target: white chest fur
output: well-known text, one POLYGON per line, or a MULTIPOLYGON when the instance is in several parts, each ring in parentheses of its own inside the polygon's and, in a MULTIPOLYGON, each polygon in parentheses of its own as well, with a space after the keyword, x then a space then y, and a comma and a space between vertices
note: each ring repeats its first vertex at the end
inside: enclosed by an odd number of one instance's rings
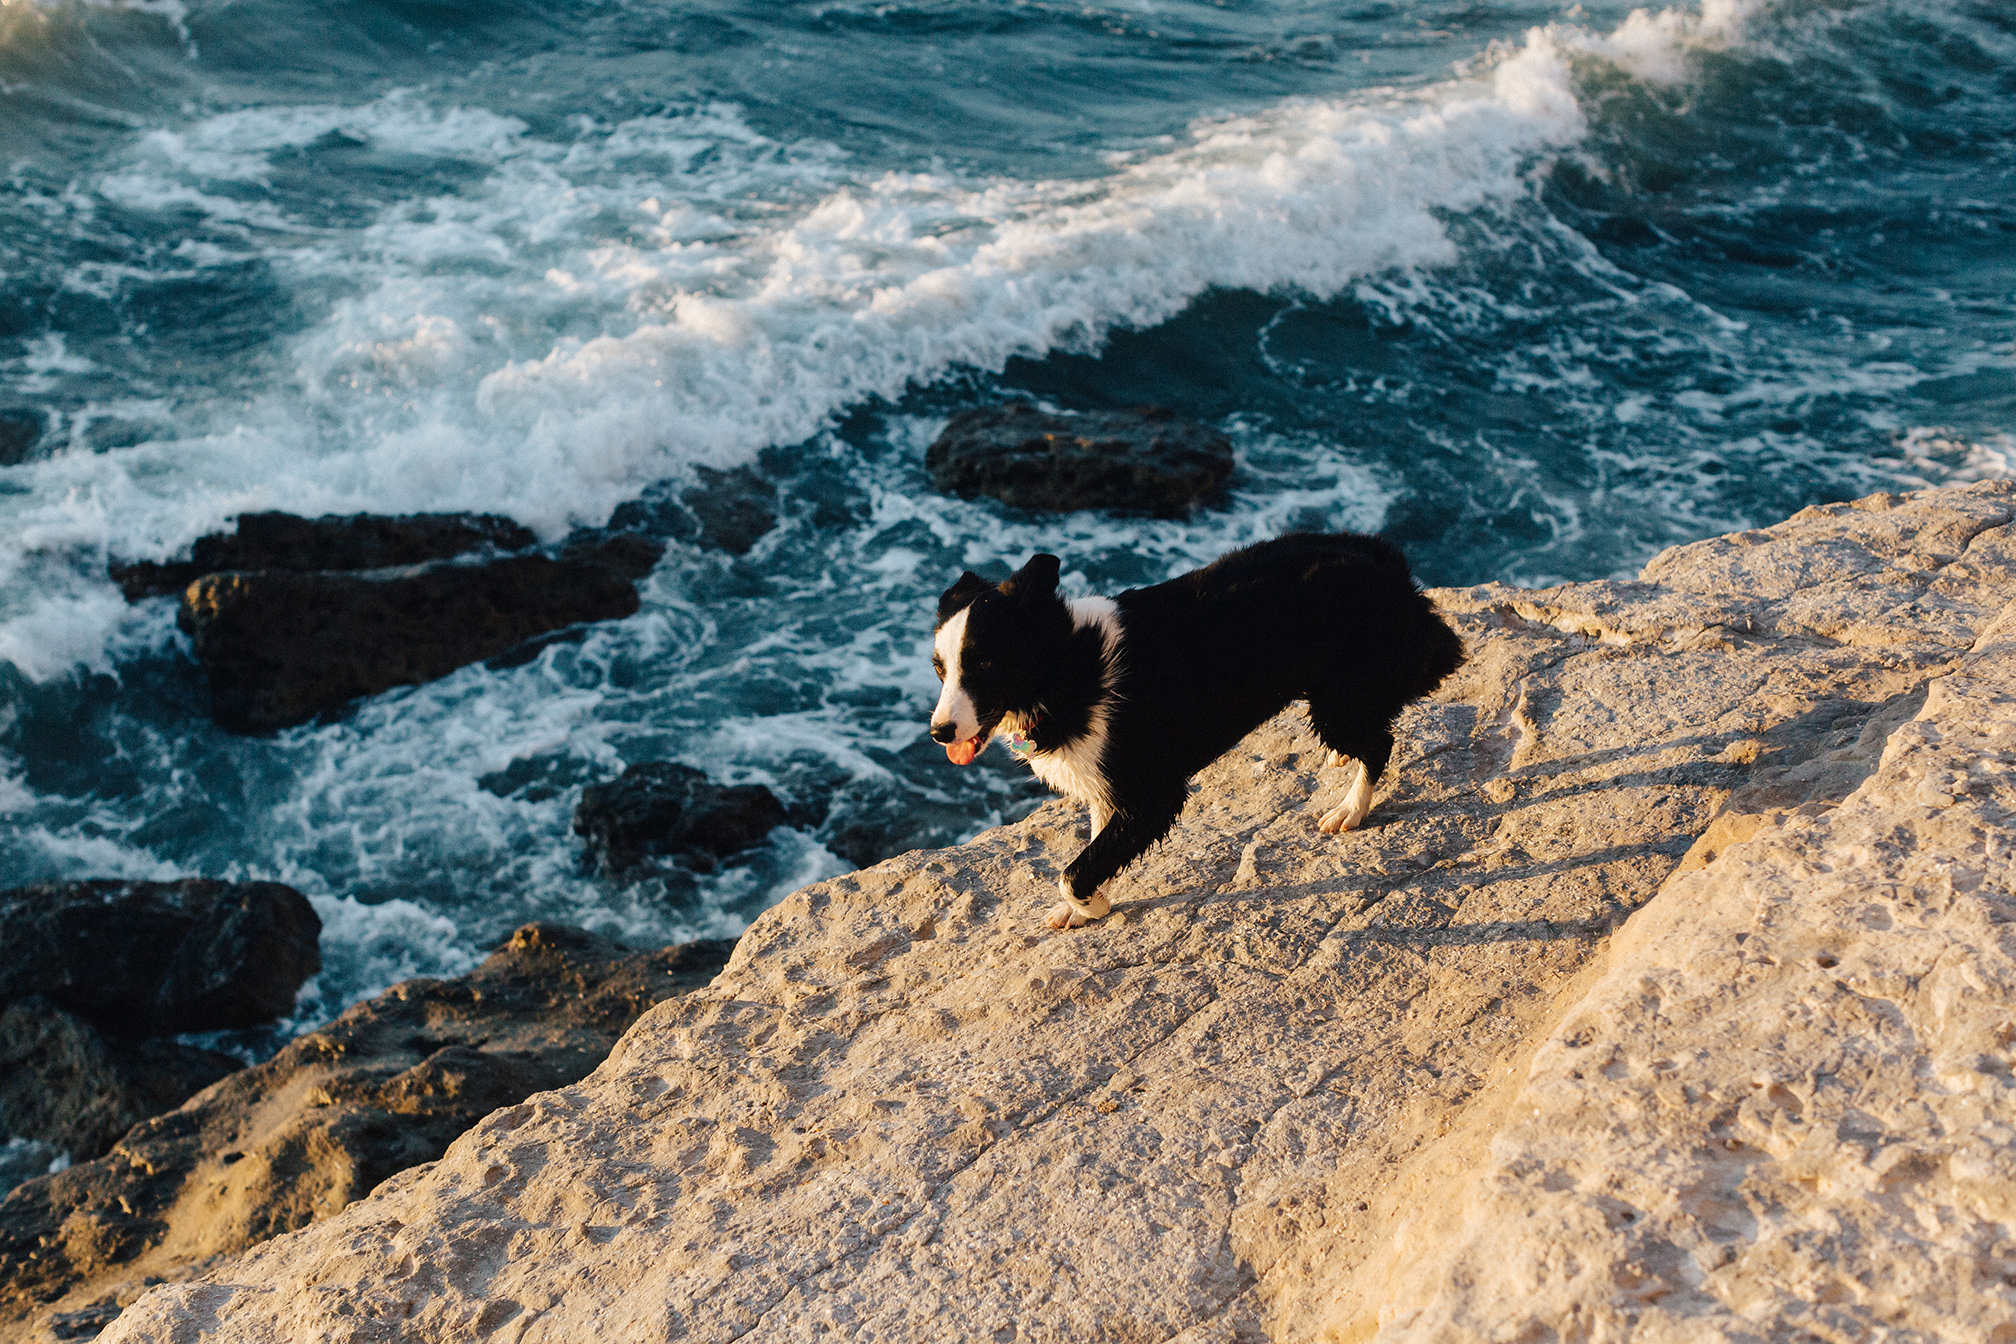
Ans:
MULTIPOLYGON (((1091 708, 1086 732, 1058 749, 1032 752, 1027 759, 1032 771, 1049 786, 1086 804, 1091 812, 1091 830, 1095 836, 1112 817, 1111 793, 1101 765, 1107 735, 1110 699, 1121 632, 1117 607, 1110 597, 1085 597, 1071 600, 1068 605, 1077 628, 1097 628, 1103 637, 1101 698, 1091 708)), ((1017 722, 1011 725, 1026 732, 1029 725, 1017 722)))

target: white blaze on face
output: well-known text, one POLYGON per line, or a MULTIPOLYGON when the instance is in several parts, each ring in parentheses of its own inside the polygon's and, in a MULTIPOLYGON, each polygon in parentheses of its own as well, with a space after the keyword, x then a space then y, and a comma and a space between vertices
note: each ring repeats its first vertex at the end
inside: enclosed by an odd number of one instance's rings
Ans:
POLYGON ((931 721, 934 727, 949 722, 955 725, 958 741, 968 740, 979 733, 977 714, 970 696, 962 685, 962 649, 970 608, 961 610, 945 622, 934 638, 934 653, 944 668, 943 688, 931 721))

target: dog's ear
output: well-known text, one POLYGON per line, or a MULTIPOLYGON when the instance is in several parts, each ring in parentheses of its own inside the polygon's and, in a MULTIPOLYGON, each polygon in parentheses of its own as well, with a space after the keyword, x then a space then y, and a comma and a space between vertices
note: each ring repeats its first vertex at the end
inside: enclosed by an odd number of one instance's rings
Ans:
POLYGON ((1044 552, 1035 555, 1002 585, 1002 591, 1008 595, 1025 598, 1038 598, 1054 596, 1059 580, 1061 562, 1058 557, 1044 552))
POLYGON ((990 589, 992 585, 970 570, 962 573, 959 579, 941 597, 938 609, 938 618, 941 623, 963 608, 971 604, 979 594, 990 589))

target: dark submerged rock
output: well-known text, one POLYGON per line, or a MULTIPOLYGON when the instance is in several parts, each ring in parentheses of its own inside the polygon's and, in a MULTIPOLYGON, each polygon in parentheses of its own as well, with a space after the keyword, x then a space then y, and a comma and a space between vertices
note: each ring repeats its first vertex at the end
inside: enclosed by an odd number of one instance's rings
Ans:
POLYGON ((172 882, 109 880, 38 884, 0 892, 0 1004, 38 995, 118 1036, 151 1036, 251 1026, 275 1020, 290 1011, 300 985, 319 969, 319 918, 299 891, 278 883, 188 879, 172 882))
POLYGON ((438 1158, 454 1139, 489 1112, 576 1081, 600 1063, 626 1028, 653 1004, 706 983, 727 961, 734 943, 715 939, 644 952, 568 926, 539 923, 522 927, 473 974, 454 980, 408 981, 288 1045, 271 1060, 229 1076, 183 1109, 153 1117, 127 1133, 105 1156, 23 1184, 0 1203, 0 1335, 14 1322, 93 1310, 99 1303, 130 1301, 147 1275, 180 1276, 206 1262, 331 1215, 403 1169, 438 1158))
POLYGON ((634 532, 594 529, 575 534, 561 547, 560 556, 567 560, 584 560, 598 562, 633 580, 645 577, 663 556, 663 542, 634 532))
POLYGON ((180 592, 200 576, 226 570, 277 570, 299 572, 326 570, 365 570, 413 565, 486 551, 507 552, 531 548, 538 540, 530 530, 502 516, 470 514, 374 515, 331 515, 312 519, 279 512, 240 514, 235 533, 208 535, 195 541, 189 562, 114 564, 109 571, 129 600, 180 592))
POLYGON ((269 512, 240 515, 235 533, 206 536, 195 543, 189 561, 112 564, 110 571, 130 601, 171 592, 183 596, 178 620, 208 672, 214 717, 232 731, 259 733, 304 722, 356 698, 431 680, 471 662, 535 657, 539 645, 585 623, 628 616, 639 608, 632 580, 651 570, 663 545, 647 536, 603 530, 577 534, 554 555, 533 550, 535 534, 506 517, 471 514, 300 516, 269 512))
POLYGON ((38 995, 9 1004, 0 1015, 0 1135, 44 1142, 82 1162, 103 1155, 133 1124, 174 1108, 206 1086, 243 1067, 239 1059, 169 1040, 108 1038, 89 1023, 38 995))
POLYGON ((0 466, 17 465, 30 460, 44 432, 44 419, 40 413, 22 409, 0 409, 0 466))
POLYGON ((954 415, 926 453, 925 463, 938 490, 967 498, 986 495, 1016 508, 1037 511, 1108 509, 1172 516, 1184 513, 1220 487, 1235 466, 1231 445, 1223 435, 1162 409, 1058 415, 1040 411, 1025 402, 967 410, 954 415))
POLYGON ((586 788, 574 816, 574 831, 585 838, 597 870, 614 876, 659 859, 677 859, 710 871, 718 860, 756 845, 775 827, 786 822, 786 810, 769 789, 759 785, 721 786, 695 768, 668 762, 648 762, 631 766, 615 780, 586 788))
POLYGON ((178 620, 208 672, 214 717, 229 730, 256 733, 305 722, 352 699, 435 679, 469 663, 501 655, 522 641, 580 623, 627 617, 639 608, 637 593, 627 578, 599 560, 557 559, 541 554, 518 554, 477 562, 449 560, 398 568, 346 572, 228 571, 205 575, 188 585, 178 620))
POLYGON ((637 533, 745 556, 777 524, 776 487, 755 469, 744 466, 725 471, 704 467, 695 468, 693 485, 656 488, 618 507, 609 522, 607 531, 637 533))

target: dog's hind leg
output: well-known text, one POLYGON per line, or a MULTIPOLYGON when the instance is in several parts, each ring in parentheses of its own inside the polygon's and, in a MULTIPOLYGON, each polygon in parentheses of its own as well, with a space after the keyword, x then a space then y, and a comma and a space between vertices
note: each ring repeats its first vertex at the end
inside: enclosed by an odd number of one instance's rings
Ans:
POLYGON ((1088 839, 1095 838, 1110 824, 1114 812, 1110 805, 1098 799, 1095 799, 1088 804, 1089 818, 1089 830, 1088 839))
POLYGON ((1135 804, 1116 810, 1064 872, 1059 884, 1062 899, 1046 921, 1053 930, 1076 927, 1109 914, 1112 905, 1100 888, 1170 831, 1187 797, 1187 788, 1171 797, 1135 804))

